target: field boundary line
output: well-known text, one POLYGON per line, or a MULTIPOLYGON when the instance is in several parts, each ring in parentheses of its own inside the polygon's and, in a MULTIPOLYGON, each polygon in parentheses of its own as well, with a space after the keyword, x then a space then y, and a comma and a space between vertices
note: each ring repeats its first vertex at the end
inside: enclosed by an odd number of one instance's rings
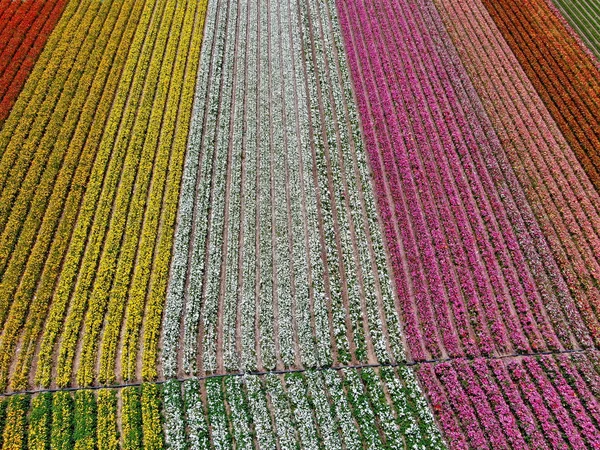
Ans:
POLYGON ((527 353, 513 353, 505 355, 469 358, 445 358, 416 361, 386 362, 370 364, 350 364, 330 366, 317 366, 301 368, 273 370, 269 371, 248 371, 212 374, 197 376, 180 377, 149 381, 141 381, 104 385, 52 388, 46 388, 0 393, 0 399, 20 395, 32 395, 44 393, 90 391, 105 389, 121 389, 129 387, 137 387, 147 384, 161 385, 169 382, 202 381, 214 378, 255 376, 281 375, 310 372, 322 372, 330 370, 340 371, 347 369, 362 369, 392 367, 416 367, 429 364, 438 364, 460 360, 470 361, 479 360, 502 360, 514 358, 522 358, 544 356, 553 356, 567 354, 584 354, 593 349, 578 349, 527 353))

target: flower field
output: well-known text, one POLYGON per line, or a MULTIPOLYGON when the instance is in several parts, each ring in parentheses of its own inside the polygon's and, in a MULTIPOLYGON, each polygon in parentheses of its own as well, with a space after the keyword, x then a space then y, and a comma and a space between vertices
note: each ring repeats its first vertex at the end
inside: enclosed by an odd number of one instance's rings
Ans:
POLYGON ((588 0, 112 0, 0 1, 0 449, 487 449, 600 449, 600 81, 598 5, 588 0))
POLYGON ((343 60, 341 34, 330 18, 330 4, 309 1, 301 7, 233 2, 215 3, 206 18, 214 32, 205 36, 204 45, 214 49, 201 55, 198 90, 201 95, 192 118, 164 320, 163 339, 163 369, 166 376, 283 368, 397 361, 403 359, 400 327, 386 267, 385 254, 356 117, 348 71, 343 60), (235 66, 240 57, 247 62, 243 69, 235 66))
POLYGON ((167 447, 175 449, 252 448, 257 444, 261 448, 362 448, 396 448, 405 444, 412 447, 443 448, 443 441, 426 403, 421 397, 410 395, 420 390, 412 371, 387 369, 352 369, 297 372, 284 375, 248 376, 219 376, 203 380, 171 381, 158 385, 149 383, 120 389, 81 390, 74 393, 62 391, 32 395, 18 394, 0 402, 0 419, 2 449, 44 449, 49 442, 51 448, 108 449, 159 449, 167 447))

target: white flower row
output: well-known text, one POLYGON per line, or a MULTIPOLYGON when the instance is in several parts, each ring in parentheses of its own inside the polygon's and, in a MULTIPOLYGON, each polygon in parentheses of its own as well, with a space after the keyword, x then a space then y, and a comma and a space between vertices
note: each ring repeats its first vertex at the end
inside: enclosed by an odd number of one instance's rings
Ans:
POLYGON ((256 442, 259 449, 263 450, 267 450, 276 448, 271 419, 266 397, 262 385, 260 377, 256 376, 249 376, 245 378, 248 394, 248 398, 256 435, 256 442))
POLYGON ((256 225, 257 203, 257 159, 258 155, 257 144, 258 133, 257 126, 258 76, 258 6, 256 1, 250 1, 248 8, 248 28, 248 48, 246 60, 247 80, 246 105, 246 119, 244 125, 246 129, 244 156, 245 171, 243 193, 244 197, 243 252, 243 277, 240 302, 242 310, 241 319, 241 366, 242 370, 257 370, 255 322, 256 310, 255 292, 256 286, 256 225))
POLYGON ((199 382, 195 380, 183 382, 185 410, 185 422, 187 426, 187 436, 188 448, 202 450, 210 448, 209 438, 208 440, 209 431, 204 412, 204 407, 200 392, 200 386, 199 382))
POLYGON ((407 446, 416 448, 422 438, 418 424, 411 410, 410 399, 406 395, 404 391, 405 387, 402 383, 401 379, 395 375, 393 369, 387 368, 382 370, 382 377, 386 383, 387 389, 394 404, 398 421, 403 425, 403 432, 406 437, 407 446))
POLYGON ((230 183, 226 275, 226 282, 224 298, 223 352, 224 366, 227 371, 238 371, 241 365, 236 347, 237 342, 236 327, 238 304, 238 266, 240 235, 240 226, 242 199, 242 168, 244 152, 243 140, 244 126, 243 120, 246 73, 245 69, 246 59, 246 49, 248 45, 246 33, 247 23, 247 1, 240 1, 238 15, 237 60, 234 76, 235 80, 235 104, 233 108, 233 139, 231 143, 231 168, 230 183))
MULTIPOLYGON (((337 161, 340 166, 339 170, 342 175, 347 186, 346 192, 349 221, 354 227, 354 241, 357 247, 359 260, 357 265, 361 268, 362 280, 362 291, 366 301, 369 329, 377 357, 381 361, 386 361, 390 358, 387 353, 386 340, 383 333, 382 320, 379 314, 378 291, 376 283, 377 273, 371 263, 368 239, 370 234, 369 224, 364 222, 365 207, 361 199, 361 187, 356 175, 354 149, 358 144, 352 140, 352 130, 346 125, 348 121, 346 111, 353 98, 344 97, 345 88, 344 81, 339 75, 337 67, 345 64, 345 60, 340 60, 339 55, 335 53, 335 42, 334 29, 331 25, 330 12, 326 2, 311 3, 313 9, 319 9, 319 14, 315 14, 315 20, 319 21, 323 37, 323 45, 319 45, 319 50, 324 54, 320 57, 325 60, 329 67, 329 78, 324 87, 332 97, 339 133, 339 141, 337 147, 337 161)), ((365 195, 372 195, 371 189, 365 195)), ((336 161, 334 156, 331 160, 336 161)))
MULTIPOLYGON (((364 324, 361 308, 361 297, 364 293, 361 289, 359 278, 359 266, 354 256, 353 241, 362 246, 366 244, 366 239, 357 242, 357 236, 352 233, 352 227, 355 232, 361 229, 361 224, 352 223, 352 218, 345 204, 347 194, 354 194, 345 190, 346 174, 336 155, 340 146, 346 144, 343 140, 343 123, 339 119, 339 112, 335 108, 340 106, 332 104, 329 91, 335 91, 340 89, 335 79, 331 78, 335 62, 327 59, 327 51, 329 46, 328 33, 323 28, 320 6, 312 0, 309 4, 309 11, 313 25, 313 34, 312 38, 317 64, 317 78, 321 92, 321 98, 323 106, 323 115, 314 119, 316 123, 322 122, 325 126, 326 140, 327 145, 323 149, 324 155, 317 155, 318 160, 322 158, 324 164, 329 161, 329 173, 332 179, 333 192, 329 192, 331 202, 337 214, 337 226, 334 230, 340 240, 343 265, 345 277, 348 301, 348 314, 351 320, 357 359, 366 361, 366 346, 364 324), (338 131, 342 136, 342 140, 338 139, 338 131)), ((328 194, 323 191, 323 197, 328 194)))
MULTIPOLYGON (((318 372, 306 372, 306 380, 312 405, 313 412, 317 421, 322 441, 325 448, 333 450, 341 450, 342 446, 342 440, 338 430, 338 426, 330 404, 322 375, 318 372)), ((293 394, 291 387, 289 391, 293 394)))
POLYGON ((235 376, 225 378, 225 393, 230 412, 229 417, 236 449, 239 450, 249 450, 253 449, 253 440, 250 427, 251 419, 248 403, 245 397, 243 378, 235 376))
MULTIPOLYGON (((283 1, 281 20, 286 26, 282 33, 283 49, 284 84, 286 104, 286 132, 289 146, 287 151, 290 205, 292 250, 289 259, 292 268, 295 287, 295 319, 300 349, 300 358, 305 366, 316 366, 319 360, 316 350, 311 321, 311 301, 308 269, 311 258, 310 254, 309 237, 305 231, 306 216, 305 212, 306 178, 309 174, 305 173, 305 167, 302 152, 302 146, 309 138, 305 125, 306 111, 298 94, 305 92, 302 75, 302 53, 298 42, 299 28, 295 5, 283 1)), ((317 232, 316 227, 313 232, 317 232)))
POLYGON ((233 448, 231 437, 229 431, 227 415, 222 388, 222 378, 213 378, 206 381, 206 390, 207 402, 212 444, 215 450, 223 450, 233 448))
MULTIPOLYGON (((259 182, 257 189, 259 232, 259 281, 257 302, 259 310, 259 328, 260 356, 263 368, 268 369, 274 368, 276 361, 274 337, 273 294, 273 249, 271 185, 271 129, 270 125, 271 87, 272 69, 270 63, 270 49, 269 41, 272 37, 269 30, 269 18, 270 10, 268 1, 259 1, 259 57, 258 61, 260 74, 259 80, 258 117, 259 159, 257 167, 259 182)), ((278 102, 274 97, 273 101, 278 102)))
POLYGON ((183 403, 181 392, 181 385, 178 381, 172 380, 166 382, 163 386, 163 409, 165 436, 165 442, 169 449, 178 450, 183 450, 187 449, 183 403))
POLYGON ((367 378, 365 382, 370 402, 378 422, 381 429, 385 430, 387 448, 400 449, 404 449, 404 440, 391 407, 387 400, 378 375, 373 368, 367 368, 362 371, 363 378, 367 378))
MULTIPOLYGON (((309 105, 310 116, 315 130, 313 140, 316 154, 308 153, 307 158, 312 164, 316 164, 316 187, 314 200, 309 198, 306 202, 316 201, 319 194, 321 207, 319 212, 323 225, 323 232, 325 240, 325 250, 327 266, 334 270, 328 271, 329 279, 330 301, 332 310, 334 338, 340 362, 348 362, 350 358, 349 345, 346 334, 345 315, 343 304, 339 271, 342 267, 337 258, 337 245, 335 239, 335 229, 327 179, 328 170, 322 156, 324 149, 323 137, 319 131, 319 114, 316 70, 313 63, 311 52, 310 31, 309 20, 304 2, 302 5, 303 43, 308 89, 308 98, 312 100, 309 105)), ((315 182, 311 169, 306 183, 315 182)), ((327 298, 324 286, 321 290, 323 298, 327 298)), ((315 275, 315 282, 317 276, 325 277, 325 267, 323 273, 315 275)))
POLYGON ((341 431, 341 435, 344 442, 345 448, 363 448, 360 436, 356 427, 346 395, 343 389, 341 380, 336 371, 332 370, 323 371, 323 377, 331 399, 331 403, 336 414, 341 431))
POLYGON ((326 449, 355 448, 428 448, 443 449, 444 444, 412 371, 405 367, 393 368, 376 368, 311 371, 300 373, 213 377, 200 383, 196 380, 183 382, 169 381, 164 386, 164 408, 166 444, 170 448, 214 448, 260 449, 287 448, 326 449), (181 401, 182 383, 185 401, 181 401), (203 385, 205 396, 200 393, 203 385))
POLYGON ((379 434, 374 412, 369 402, 368 396, 365 392, 364 386, 357 370, 349 369, 343 369, 344 383, 349 401, 351 403, 354 416, 360 428, 362 437, 368 448, 375 449, 383 449, 384 447, 379 434))
MULTIPOLYGON (((321 253, 319 217, 317 209, 317 196, 313 173, 313 156, 311 143, 308 96, 314 94, 309 89, 308 93, 305 87, 307 82, 303 66, 305 41, 296 38, 300 33, 299 29, 294 27, 296 39, 293 39, 296 82, 296 88, 298 121, 299 167, 298 171, 300 186, 304 188, 303 209, 306 213, 305 221, 307 253, 310 273, 306 273, 309 290, 309 304, 312 287, 312 315, 314 319, 314 337, 317 351, 313 358, 306 350, 303 354, 303 360, 309 367, 314 359, 320 365, 327 365, 332 363, 332 355, 328 314, 328 296, 325 286, 325 268, 321 253)), ((297 13, 296 4, 291 10, 291 15, 290 23, 299 24, 300 19, 297 13)), ((304 286, 298 284, 298 291, 304 286)))
POLYGON ((398 374, 402 379, 405 385, 405 390, 415 406, 417 416, 424 429, 424 433, 429 439, 433 447, 441 449, 446 447, 440 432, 436 424, 431 410, 425 398, 425 395, 420 386, 416 376, 413 370, 404 366, 397 367, 398 374))
POLYGON ((274 203, 274 259, 278 324, 280 353, 283 363, 288 367, 294 365, 295 357, 293 320, 292 275, 293 258, 290 258, 290 245, 291 233, 288 224, 288 216, 299 213, 298 206, 290 204, 288 196, 288 166, 297 163, 289 158, 290 144, 289 122, 295 111, 295 100, 289 89, 292 82, 290 72, 292 68, 290 62, 289 33, 290 23, 286 13, 286 2, 274 2, 271 6, 270 22, 271 26, 272 48, 271 58, 272 64, 272 79, 271 94, 273 99, 271 116, 272 124, 274 203))
POLYGON ((270 400, 272 415, 275 423, 276 435, 280 448, 285 449, 290 449, 297 448, 297 439, 295 431, 298 425, 294 420, 288 399, 283 389, 279 375, 268 375, 264 377, 266 391, 270 400))
MULTIPOLYGON (((321 2, 322 18, 328 18, 332 41, 325 47, 336 55, 331 58, 336 58, 340 76, 338 84, 344 92, 333 91, 336 102, 341 99, 345 106, 351 134, 348 138, 351 142, 351 146, 341 145, 344 152, 344 160, 353 163, 354 172, 359 177, 349 176, 349 182, 354 185, 350 190, 355 196, 362 192, 362 206, 364 207, 368 223, 362 226, 370 236, 375 258, 375 267, 376 271, 368 270, 368 274, 373 274, 378 280, 384 311, 380 311, 386 322, 390 346, 395 360, 403 360, 404 356, 399 315, 395 307, 394 295, 389 276, 383 239, 376 209, 374 195, 368 165, 361 135, 357 108, 353 98, 352 88, 344 46, 337 16, 337 9, 333 0, 321 2), (355 152, 350 152, 352 146, 355 152)), ((380 322, 382 318, 370 317, 375 316, 374 301, 370 301, 369 322, 374 323, 380 322)), ((379 352, 378 357, 382 358, 383 343, 377 341, 384 338, 380 335, 376 339, 376 348, 379 352)), ((375 292, 370 285, 374 280, 367 283, 366 293, 375 292)), ((351 211, 358 211, 358 207, 352 206, 351 211)), ((363 262, 363 267, 369 267, 368 263, 363 262)), ((362 246, 361 251, 366 252, 366 247, 362 246)), ((358 199, 353 196, 354 202, 358 199)))
MULTIPOLYGON (((226 188, 228 165, 228 157, 230 128, 232 109, 231 99, 233 91, 234 77, 233 68, 236 40, 236 22, 238 2, 229 2, 227 14, 226 33, 223 62, 223 71, 221 81, 219 98, 218 123, 214 131, 217 136, 215 144, 215 155, 212 179, 212 197, 210 201, 210 209, 209 221, 211 228, 208 234, 208 259, 205 276, 207 285, 204 297, 204 308, 202 312, 202 317, 204 326, 203 347, 203 364, 205 372, 215 372, 217 367, 216 353, 218 306, 221 289, 221 275, 225 209, 226 203, 226 188)), ((196 346, 190 342, 191 348, 189 353, 195 355, 196 346)), ((198 243, 203 249, 204 239, 198 235, 198 243)), ((210 134, 212 130, 208 128, 206 132, 210 134)))

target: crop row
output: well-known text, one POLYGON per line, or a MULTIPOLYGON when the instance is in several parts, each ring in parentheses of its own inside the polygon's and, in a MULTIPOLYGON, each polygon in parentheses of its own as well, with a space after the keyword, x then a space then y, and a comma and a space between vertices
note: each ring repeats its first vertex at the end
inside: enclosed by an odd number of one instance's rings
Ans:
POLYGON ((203 448, 225 449, 230 448, 326 448, 330 449, 349 448, 389 448, 408 447, 445 448, 444 444, 425 403, 413 373, 407 369, 357 369, 314 371, 282 375, 250 376, 229 376, 210 378, 204 381, 168 381, 164 386, 165 430, 165 443, 172 449, 203 448))
MULTIPOLYGON (((144 352, 156 353, 159 321, 154 320, 146 324, 144 337, 139 335, 147 296, 153 299, 162 292, 152 292, 165 287, 152 272, 155 244, 163 240, 162 231, 169 233, 173 223, 165 223, 164 229, 158 226, 157 214, 173 217, 173 193, 163 195, 166 179, 175 180, 179 179, 187 128, 177 125, 178 112, 183 121, 191 108, 190 98, 182 95, 182 81, 190 63, 192 74, 199 50, 198 40, 190 45, 195 28, 203 26, 197 18, 203 14, 202 4, 197 10, 196 3, 157 2, 146 9, 150 22, 149 28, 139 27, 132 43, 139 51, 125 67, 129 77, 122 77, 117 97, 122 107, 113 107, 99 151, 105 158, 97 158, 83 201, 80 214, 58 287, 58 295, 50 314, 58 319, 49 324, 42 339, 40 361, 49 361, 57 338, 56 327, 64 322, 57 363, 58 383, 63 385, 69 383, 71 375, 76 369, 78 384, 89 384, 98 376, 101 381, 113 381, 122 320, 130 327, 123 332, 127 343, 128 379, 136 376, 135 362, 140 340, 144 341, 144 352), (79 368, 72 368, 80 327, 83 327, 83 346, 79 368), (137 251, 147 249, 138 246, 144 230, 151 257, 136 261, 137 251), (139 285, 131 285, 132 273, 138 274, 141 269, 150 275, 135 278, 139 285), (167 117, 165 103, 170 96, 174 110, 167 117), (100 372, 95 374, 95 362, 100 357, 100 372), (163 198, 169 198, 170 204, 163 204, 163 198), (183 136, 174 137, 174 129, 183 136), (128 291, 138 294, 128 298, 128 291), (172 26, 180 32, 170 32, 172 26), (188 101, 184 104, 180 103, 182 97, 188 101)), ((38 372, 39 383, 48 383, 48 363, 38 372)), ((170 252, 156 254, 157 266, 164 266, 162 259, 169 259, 170 252)), ((160 314, 161 304, 153 301, 151 315, 160 314)), ((178 183, 172 183, 166 190, 178 191, 178 183)), ((195 80, 187 78, 187 90, 195 80)))
POLYGON ((600 58, 600 7, 592 1, 588 0, 572 0, 568 1, 562 0, 552 0, 555 5, 557 15, 562 15, 579 35, 579 38, 585 42, 585 44, 581 43, 582 47, 586 45, 596 58, 600 58))
MULTIPOLYGON (((97 103, 101 96, 109 105, 112 93, 110 89, 120 75, 121 65, 116 63, 112 72, 110 65, 119 42, 118 35, 112 46, 107 47, 102 71, 96 69, 104 46, 98 45, 100 53, 89 54, 95 39, 104 45, 112 32, 110 28, 98 37, 101 26, 109 10, 105 9, 103 13, 97 20, 86 49, 79 58, 80 64, 90 61, 81 77, 84 89, 97 76, 91 89, 89 98, 81 115, 72 111, 65 121, 60 115, 42 114, 33 117, 33 123, 24 124, 23 135, 27 130, 27 126, 41 130, 44 137, 45 121, 54 120, 52 128, 48 130, 48 137, 40 148, 41 157, 30 163, 30 170, 21 175, 27 177, 22 190, 12 190, 17 195, 14 209, 6 208, 6 224, 2 237, 4 272, 2 279, 3 299, 14 295, 12 306, 3 310, 5 320, 2 343, 7 352, 3 357, 3 384, 6 384, 7 369, 12 354, 11 350, 22 334, 26 351, 20 361, 19 369, 25 371, 26 380, 31 360, 31 342, 37 340, 52 296, 61 261, 70 236, 71 224, 76 220, 80 200, 95 153, 93 132, 90 137, 89 158, 81 155, 90 126, 96 114, 98 119, 103 120, 103 109, 96 110, 97 103), (37 288, 37 300, 33 305, 32 320, 25 322, 28 308, 37 288), (50 163, 44 158, 50 150, 50 163), (109 70, 111 75, 104 85, 109 70), (41 275, 41 285, 36 286, 41 275), (63 220, 59 219, 64 210, 63 220)), ((88 89, 78 90, 80 86, 74 81, 61 97, 48 98, 48 102, 62 103, 57 112, 64 112, 70 105, 70 100, 78 111, 88 95, 88 89)), ((82 9, 72 16, 65 29, 65 40, 75 39, 75 29, 87 10, 82 9)), ((72 59, 58 51, 49 57, 51 65, 56 66, 61 61, 65 64, 64 73, 68 75, 72 59)), ((32 135, 24 141, 20 134, 9 140, 6 155, 16 146, 29 144, 32 135)), ((22 113, 25 118, 36 109, 35 100, 41 100, 36 93, 22 113)), ((124 15, 115 27, 115 31, 123 32, 130 9, 124 8, 124 15)), ((46 76, 52 76, 50 71, 42 73, 37 81, 43 88, 46 76)), ((120 8, 114 8, 112 15, 113 25, 120 8)), ((31 76, 32 89, 37 90, 34 84, 36 73, 31 76)), ((6 131, 17 111, 15 111, 7 123, 6 131)), ((96 126, 95 133, 100 135, 102 130, 96 126)), ((128 45, 119 51, 127 53, 128 45)), ((29 84, 23 93, 28 93, 29 84)))
POLYGON ((528 201, 541 229, 532 235, 541 255, 546 254, 544 264, 552 279, 566 283, 572 295, 563 295, 559 305, 548 307, 552 315, 562 314, 568 322, 574 336, 581 345, 590 346, 590 337, 598 343, 598 269, 598 195, 574 153, 531 84, 481 2, 472 2, 469 6, 461 5, 454 1, 435 1, 446 25, 504 150, 495 152, 507 179, 515 176, 508 186, 518 199, 519 183, 527 199, 519 202, 524 205, 528 201), (554 258, 548 256, 548 250, 543 250, 545 237, 554 258), (563 282, 557 271, 562 272, 563 282))
POLYGON ((159 386, 152 384, 144 384, 140 387, 125 388, 118 390, 85 391, 44 393, 33 396, 21 394, 2 400, 0 408, 2 415, 1 423, 3 448, 13 450, 75 449, 82 450, 92 450, 97 448, 111 450, 124 449, 164 449, 162 409, 162 391, 159 386))
POLYGON ((600 189, 600 118, 600 69, 573 36, 549 6, 545 0, 538 0, 522 5, 518 2, 509 1, 485 0, 484 4, 539 94, 591 179, 597 189, 600 189))
POLYGON ((488 360, 480 358, 470 361, 460 359, 436 365, 424 364, 418 371, 420 380, 429 396, 435 413, 451 448, 594 448, 599 445, 600 405, 598 398, 598 389, 600 378, 598 371, 598 357, 595 352, 588 355, 584 353, 564 354, 556 356, 524 357, 506 360, 488 360))
POLYGON ((54 364, 61 386, 75 379, 81 384, 125 378, 155 377, 162 304, 164 300, 178 195, 201 40, 205 5, 194 2, 160 3, 131 0, 69 4, 56 31, 64 39, 55 45, 52 38, 39 62, 47 61, 40 73, 34 72, 0 135, 3 152, 0 167, 2 190, 0 273, 3 303, 0 308, 2 322, 0 374, 3 387, 9 382, 9 366, 17 360, 11 381, 13 389, 23 389, 28 383, 32 360, 37 357, 37 383, 51 385, 54 364), (82 344, 78 367, 72 367, 81 330, 82 344), (122 358, 122 373, 115 373, 116 358, 122 358), (17 356, 12 352, 17 344, 25 350, 17 356), (41 348, 36 355, 36 344, 41 337, 41 348), (172 24, 178 32, 168 33, 172 24))
POLYGON ((0 128, 6 119, 41 52, 50 34, 59 20, 68 2, 67 0, 56 0, 45 2, 41 1, 21 2, 3 2, 0 19, 0 128))
POLYGON ((396 360, 403 358, 400 329, 372 192, 335 9, 323 2, 271 3, 264 1, 221 1, 210 2, 184 173, 163 329, 163 364, 165 376, 172 377, 179 371, 190 374, 327 365, 335 362, 396 360))

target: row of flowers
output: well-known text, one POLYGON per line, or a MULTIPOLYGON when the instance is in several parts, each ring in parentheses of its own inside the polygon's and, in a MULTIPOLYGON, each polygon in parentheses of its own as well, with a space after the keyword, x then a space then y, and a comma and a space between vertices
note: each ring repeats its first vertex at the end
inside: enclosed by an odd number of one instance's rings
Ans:
MULTIPOLYGON (((204 4, 179 5, 163 2, 154 6, 132 1, 123 4, 106 2, 95 19, 102 31, 96 43, 101 61, 92 54, 91 61, 101 65, 96 72, 92 63, 84 72, 82 80, 94 80, 86 101, 87 87, 81 91, 86 107, 81 118, 73 117, 60 132, 67 133, 71 122, 78 138, 69 144, 59 140, 60 148, 69 146, 69 158, 84 149, 79 165, 65 171, 58 185, 67 195, 67 199, 53 196, 49 206, 55 207, 45 218, 41 228, 49 232, 42 245, 51 246, 45 266, 36 261, 37 271, 27 272, 29 282, 44 268, 37 294, 44 300, 36 313, 41 323, 31 322, 26 335, 27 359, 20 358, 18 367, 19 383, 26 383, 35 341, 44 326, 35 382, 46 386, 54 381, 61 386, 69 385, 77 369, 77 384, 86 385, 98 379, 103 382, 114 382, 118 347, 123 344, 123 377, 138 378, 137 356, 142 339, 144 355, 142 377, 156 378, 156 363, 164 297, 183 158, 193 97, 194 79, 185 75, 193 72, 199 57, 201 37, 195 31, 202 28, 204 4), (73 366, 81 329, 83 342, 78 368, 73 366), (79 189, 68 191, 70 176, 79 189), (52 374, 55 355, 57 359, 56 381, 52 374), (161 21, 155 19, 156 13, 164 10, 161 21), (144 337, 139 336, 145 316, 144 337), (179 33, 169 33, 173 25, 179 33), (60 217, 56 235, 52 234, 60 217), (122 322, 125 328, 121 344, 122 322), (100 357, 99 374, 95 371, 100 357), (50 303, 49 313, 44 307, 50 303)), ((5 335, 8 345, 14 345, 20 326, 15 322, 5 335)), ((31 284, 26 286, 30 291, 18 292, 26 302, 35 291, 31 284)), ((10 319, 23 320, 24 310, 14 307, 15 313, 10 319)))
MULTIPOLYGON (((80 209, 79 215, 63 265, 43 336, 36 379, 41 385, 48 385, 50 381, 56 340, 60 337, 57 362, 57 383, 62 386, 69 385, 73 372, 73 363, 79 335, 89 306, 88 318, 92 319, 103 316, 112 277, 108 270, 114 268, 115 251, 105 254, 104 240, 109 233, 114 241, 123 229, 130 198, 128 193, 122 205, 117 204, 112 221, 111 214, 115 197, 123 198, 134 181, 141 150, 139 144, 129 152, 129 135, 138 141, 143 131, 139 124, 134 128, 137 109, 147 96, 143 96, 144 74, 149 70, 157 71, 161 62, 152 61, 152 48, 157 37, 159 24, 146 30, 149 38, 144 46, 144 33, 138 27, 131 46, 130 56, 135 56, 137 48, 146 50, 139 53, 140 58, 136 72, 135 64, 126 64, 116 96, 105 130, 80 209), (99 269, 103 276, 95 277, 99 269), (129 107, 124 106, 129 99, 129 107), (95 282, 99 288, 94 289, 95 282)), ((142 16, 142 21, 151 19, 152 11, 145 10, 142 16)), ((155 84, 149 83, 150 94, 154 93, 155 84)), ((164 45, 165 34, 157 45, 164 45)), ((107 238, 107 246, 115 245, 107 238)), ((89 342, 94 346, 98 344, 95 340, 89 342)))
MULTIPOLYGON (((161 173, 160 167, 153 166, 157 156, 158 123, 163 114, 166 91, 158 82, 171 74, 178 39, 168 39, 171 24, 180 28, 184 9, 167 3, 153 50, 153 56, 148 67, 146 84, 141 96, 134 123, 131 109, 126 109, 123 113, 125 125, 115 141, 114 151, 125 156, 121 166, 109 166, 109 170, 123 171, 114 190, 108 189, 101 195, 96 217, 89 233, 90 242, 94 245, 85 248, 81 271, 85 273, 94 268, 95 276, 88 284, 83 280, 78 281, 71 306, 76 306, 80 294, 77 288, 88 290, 84 297, 88 302, 81 313, 73 308, 67 316, 58 358, 57 383, 65 386, 70 378, 75 350, 81 339, 82 346, 77 373, 78 385, 89 385, 94 379, 99 339, 103 330, 103 347, 115 347, 118 340, 123 311, 126 302, 130 276, 134 263, 151 177, 161 173), (83 336, 69 334, 71 323, 79 331, 83 325, 83 336), (151 118, 156 126, 149 126, 151 118), (107 329, 101 329, 106 320, 107 329)), ((103 375, 107 376, 106 369, 102 367, 103 375)))
MULTIPOLYGON (((199 252, 195 252, 190 255, 188 251, 196 221, 197 210, 203 210, 204 195, 206 190, 200 183, 210 178, 210 173, 202 172, 198 178, 199 169, 211 154, 200 153, 204 115, 210 109, 214 109, 214 93, 209 88, 210 69, 212 58, 220 58, 222 51, 213 50, 200 52, 199 66, 194 95, 194 104, 191 117, 187 149, 183 170, 177 214, 177 223, 173 243, 172 257, 161 331, 163 372, 166 377, 175 377, 178 369, 178 355, 181 321, 185 315, 187 321, 198 323, 196 318, 200 314, 194 309, 200 305, 199 300, 190 304, 184 300, 184 295, 190 295, 196 299, 200 297, 198 289, 203 261, 199 252), (192 263, 189 267, 193 281, 186 289, 186 280, 188 276, 188 262, 192 263), (196 191, 202 194, 198 204, 196 204, 196 191)), ((203 36, 203 47, 211 48, 216 34, 222 32, 221 28, 216 29, 217 9, 216 1, 207 4, 205 24, 206 35, 203 36)), ((184 334, 189 335, 189 325, 185 326, 184 334)), ((202 220, 200 226, 204 227, 206 220, 202 220)))
MULTIPOLYGON (((2 130, 2 160, 0 166, 0 182, 2 203, 0 207, 0 229, 4 229, 13 207, 20 208, 21 215, 36 192, 31 188, 36 185, 53 154, 54 143, 61 130, 60 125, 68 111, 73 99, 80 106, 85 99, 86 86, 85 82, 91 83, 91 79, 84 79, 84 90, 77 95, 82 75, 89 58, 93 57, 91 64, 97 64, 100 53, 93 54, 93 47, 102 30, 102 21, 108 14, 111 8, 92 5, 80 24, 85 28, 86 39, 79 39, 63 52, 61 64, 53 58, 35 88, 35 94, 29 104, 36 104, 35 113, 30 116, 25 114, 16 130, 7 136, 8 130, 2 130)), ((3 248, 3 259, 0 268, 3 272, 10 255, 11 247, 3 248)), ((61 166, 55 163, 51 169, 56 171, 61 166)), ((64 151, 64 147, 59 147, 56 153, 60 154, 64 151)))
POLYGON ((208 448, 208 438, 215 448, 231 448, 233 441, 237 448, 274 448, 277 444, 283 448, 319 448, 324 445, 328 448, 358 448, 365 445, 371 448, 389 448, 406 443, 411 447, 446 448, 411 370, 386 368, 381 370, 365 369, 360 371, 353 369, 317 371, 261 376, 229 376, 210 378, 206 381, 168 382, 164 389, 166 444, 171 448, 184 448, 185 439, 194 439, 199 448, 208 448), (206 389, 206 400, 202 400, 198 392, 206 389))
POLYGON ((595 58, 597 67, 599 66, 600 50, 600 44, 595 37, 597 30, 594 25, 595 15, 593 4, 589 4, 586 0, 579 0, 572 2, 563 0, 547 1, 550 8, 569 31, 569 33, 591 58, 595 58))
MULTIPOLYGON (((43 146, 52 150, 50 161, 35 159, 20 190, 16 203, 9 216, 0 240, 3 254, 11 255, 10 259, 3 260, 6 264, 1 286, 2 296, 13 300, 4 325, 1 344, 2 351, 1 373, 2 385, 6 386, 7 369, 14 355, 12 350, 22 332, 24 350, 18 358, 17 369, 13 384, 16 389, 24 388, 23 381, 29 371, 33 348, 30 344, 38 338, 59 272, 59 266, 66 249, 76 218, 83 192, 93 161, 99 139, 100 129, 90 130, 94 118, 104 119, 108 114, 108 101, 99 106, 103 99, 114 95, 115 86, 122 69, 122 63, 111 67, 111 63, 116 54, 122 57, 127 48, 117 50, 119 39, 109 39, 113 30, 119 35, 125 31, 129 9, 125 8, 119 22, 119 7, 98 16, 98 23, 108 16, 114 27, 101 30, 97 22, 89 40, 97 46, 93 52, 89 45, 84 53, 85 67, 79 63, 82 74, 78 84, 71 82, 59 99, 51 118, 39 116, 40 121, 51 120, 53 132, 46 132, 56 140, 43 138, 43 146), (62 122, 56 120, 67 112, 68 106, 69 112, 62 122), (30 175, 35 172, 42 177, 30 175), (37 301, 31 302, 35 294, 37 301)), ((24 114, 39 110, 39 106, 30 103, 24 114)), ((82 18, 75 15, 70 26, 75 27, 82 18)), ((63 64, 69 64, 69 60, 63 60, 63 64)), ((9 146, 19 144, 15 140, 9 146)))
MULTIPOLYGON (((356 2, 339 7, 365 133, 390 252, 411 352, 415 359, 425 359, 446 353, 451 356, 499 354, 571 347, 573 342, 561 332, 560 339, 545 311, 546 304, 557 306, 557 296, 568 296, 564 283, 551 278, 540 266, 537 250, 530 244, 533 238, 539 242, 540 232, 519 214, 519 208, 503 188, 504 181, 490 152, 500 150, 487 123, 480 118, 476 100, 462 88, 466 74, 457 70, 446 47, 449 39, 431 7, 410 8, 402 2, 388 1, 376 6, 356 2), (479 149, 485 149, 485 159, 480 156, 479 149)), ((545 265, 553 266, 547 248, 542 247, 545 265)))
POLYGON ((2 433, 1 439, 3 448, 14 450, 32 449, 39 450, 50 448, 91 450, 98 448, 111 450, 124 449, 164 449, 163 416, 162 406, 163 390, 158 384, 143 384, 142 386, 113 390, 104 389, 99 391, 83 390, 72 392, 47 392, 32 396, 20 394, 1 401, 0 406, 2 433))
POLYGON ((501 32, 507 41, 562 131, 576 153, 597 188, 600 184, 600 156, 597 150, 600 145, 600 135, 598 117, 599 90, 598 86, 599 70, 592 60, 570 35, 568 31, 549 7, 545 0, 532 2, 525 8, 519 8, 516 3, 508 1, 496 3, 485 1, 483 2, 501 32), (538 39, 544 42, 543 46, 533 45, 538 39))
POLYGON ((140 386, 112 389, 49 392, 33 395, 20 394, 0 400, 0 434, 4 442, 3 447, 11 450, 53 448, 160 449, 166 446, 173 449, 284 448, 358 448, 364 446, 371 448, 392 448, 405 444, 410 448, 445 448, 412 370, 404 367, 395 368, 388 367, 377 369, 350 369, 298 372, 281 375, 216 376, 205 380, 168 381, 163 384, 144 383, 140 386))

